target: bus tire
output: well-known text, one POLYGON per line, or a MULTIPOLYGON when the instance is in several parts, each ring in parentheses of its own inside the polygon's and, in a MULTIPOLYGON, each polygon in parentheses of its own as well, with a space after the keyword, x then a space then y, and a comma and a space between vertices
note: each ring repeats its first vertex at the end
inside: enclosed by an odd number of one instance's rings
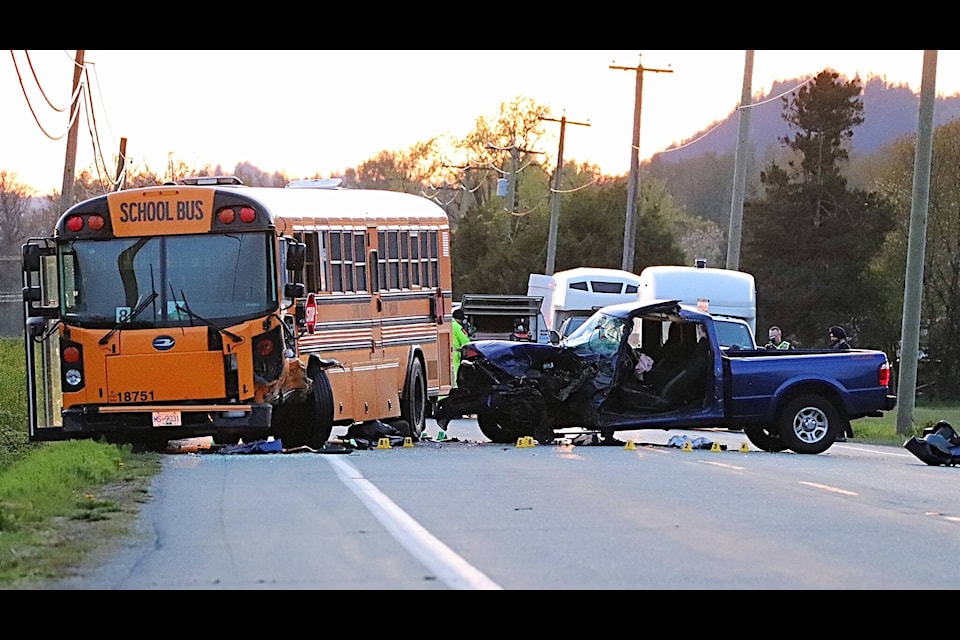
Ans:
POLYGON ((426 380, 422 364, 419 358, 413 355, 401 398, 401 419, 406 421, 410 426, 411 437, 419 438, 426 425, 427 413, 427 399, 426 380))
POLYGON ((284 449, 303 446, 318 449, 323 447, 331 435, 333 424, 333 401, 332 388, 325 372, 318 366, 311 362, 308 366, 307 374, 312 382, 312 391, 302 404, 291 407, 281 407, 278 413, 276 426, 284 449))

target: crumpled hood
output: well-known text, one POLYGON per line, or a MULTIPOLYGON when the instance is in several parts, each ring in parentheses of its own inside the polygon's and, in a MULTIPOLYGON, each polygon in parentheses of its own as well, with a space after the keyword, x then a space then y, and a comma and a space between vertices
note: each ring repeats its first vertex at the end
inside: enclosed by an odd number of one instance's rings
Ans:
POLYGON ((543 362, 556 361, 567 350, 556 345, 498 340, 486 340, 469 343, 477 351, 493 364, 509 375, 519 378, 525 377, 532 368, 540 369, 543 362))

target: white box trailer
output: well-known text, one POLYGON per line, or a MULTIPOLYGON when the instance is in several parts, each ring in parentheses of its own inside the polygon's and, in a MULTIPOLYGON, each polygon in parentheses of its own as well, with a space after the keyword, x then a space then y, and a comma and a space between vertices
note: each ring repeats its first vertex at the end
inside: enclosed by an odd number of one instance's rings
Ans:
POLYGON ((634 301, 638 299, 640 280, 638 275, 624 270, 590 267, 579 267, 550 274, 529 274, 527 295, 543 297, 541 309, 548 328, 567 336, 574 327, 571 322, 587 318, 600 308, 608 305, 634 301))
POLYGON ((639 296, 641 300, 652 300, 656 299, 679 300, 683 303, 696 306, 719 319, 728 318, 742 320, 749 325, 752 336, 756 336, 756 289, 754 277, 749 273, 733 270, 706 267, 705 262, 698 260, 696 266, 658 265, 645 268, 640 275, 640 289, 639 296))

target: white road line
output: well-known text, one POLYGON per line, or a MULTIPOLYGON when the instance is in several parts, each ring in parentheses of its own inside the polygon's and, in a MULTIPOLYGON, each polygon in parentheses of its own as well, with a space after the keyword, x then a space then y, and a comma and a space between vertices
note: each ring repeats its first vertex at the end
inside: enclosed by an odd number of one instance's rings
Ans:
POLYGON ((342 482, 354 492, 397 541, 452 589, 465 590, 501 590, 502 588, 446 546, 401 509, 364 477, 355 467, 340 456, 324 456, 334 468, 342 482))
POLYGON ((820 489, 849 496, 857 496, 858 494, 854 492, 824 484, 802 481, 800 481, 800 485, 801 484, 820 489))

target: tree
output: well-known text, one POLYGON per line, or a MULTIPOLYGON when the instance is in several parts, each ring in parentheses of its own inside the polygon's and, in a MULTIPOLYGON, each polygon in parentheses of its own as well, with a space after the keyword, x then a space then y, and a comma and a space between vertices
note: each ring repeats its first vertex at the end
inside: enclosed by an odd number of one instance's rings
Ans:
POLYGON ((758 316, 768 324, 783 325, 789 340, 811 348, 825 345, 828 326, 843 324, 859 346, 877 345, 883 337, 877 322, 879 283, 871 266, 893 222, 892 205, 884 197, 861 190, 848 190, 840 165, 848 156, 844 145, 850 141, 853 129, 863 122, 858 79, 843 84, 835 73, 824 71, 809 85, 801 89, 792 100, 785 100, 784 118, 797 132, 781 139, 781 143, 792 150, 796 157, 788 163, 789 172, 774 161, 761 175, 762 195, 745 203, 743 267, 757 278, 758 316))
POLYGON ((862 89, 858 76, 846 83, 839 81, 839 74, 825 69, 819 73, 810 84, 802 86, 793 97, 785 96, 781 98, 784 106, 783 118, 794 132, 780 138, 782 144, 800 155, 800 162, 789 161, 789 165, 799 172, 799 183, 809 187, 816 196, 813 212, 813 225, 818 228, 822 215, 830 216, 830 211, 823 208, 838 205, 837 199, 846 187, 846 181, 841 174, 841 163, 850 158, 845 145, 852 139, 853 129, 863 123, 863 105, 860 99, 862 89))
POLYGON ((8 171, 0 171, 0 255, 9 256, 19 255, 20 246, 28 233, 27 227, 33 193, 31 189, 19 181, 16 174, 8 171))
MULTIPOLYGON (((542 140, 547 133, 542 117, 551 117, 550 108, 519 96, 508 102, 501 103, 498 114, 493 117, 480 116, 475 122, 474 128, 465 136, 451 143, 458 160, 448 162, 447 184, 458 183, 464 187, 463 198, 468 194, 477 210, 485 210, 488 202, 504 202, 504 208, 510 211, 528 212, 534 208, 548 209, 549 179, 548 173, 544 168, 552 157, 543 148, 542 140), (508 180, 513 177, 517 179, 516 203, 506 203, 498 193, 498 183, 501 179, 508 180), (530 180, 538 182, 539 188, 530 190, 530 180)), ((459 208, 463 215, 469 215, 469 209, 459 208)))
MULTIPOLYGON (((960 306, 960 181, 955 168, 960 164, 960 121, 955 120, 935 129, 934 134, 924 258, 924 272, 921 308, 921 348, 928 356, 919 363, 924 376, 919 381, 929 396, 952 400, 960 398, 960 306)), ((896 223, 877 262, 877 278, 886 284, 884 299, 888 300, 887 316, 897 318, 895 341, 900 339, 899 324, 902 314, 906 255, 910 225, 913 173, 916 140, 914 136, 894 143, 884 151, 888 159, 878 182, 878 189, 895 204, 896 223)))

